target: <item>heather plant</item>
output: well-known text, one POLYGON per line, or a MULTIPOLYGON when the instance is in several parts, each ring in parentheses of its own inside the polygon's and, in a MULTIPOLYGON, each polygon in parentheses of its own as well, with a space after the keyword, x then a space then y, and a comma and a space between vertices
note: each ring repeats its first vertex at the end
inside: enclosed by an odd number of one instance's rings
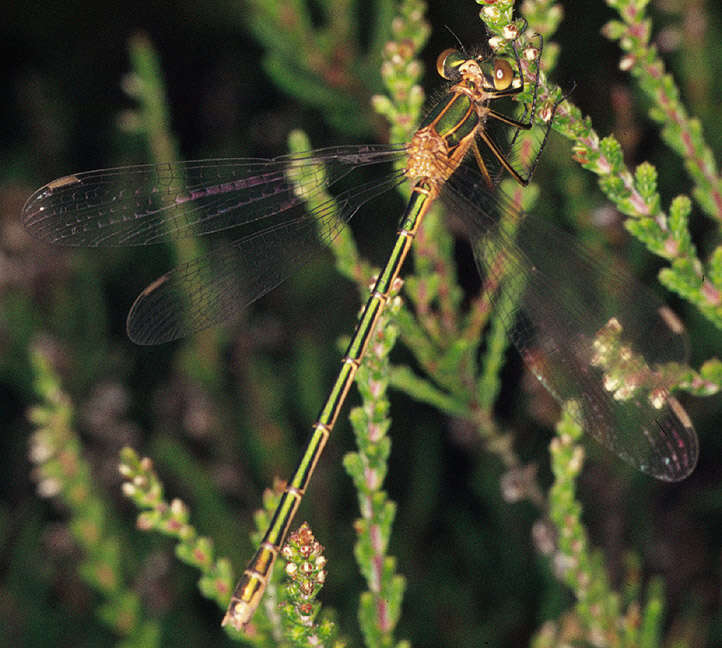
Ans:
MULTIPOLYGON (((700 438, 701 460, 696 473, 680 484, 662 484, 636 472, 587 439, 568 403, 562 413, 512 352, 503 323, 457 232, 453 213, 431 210, 357 375, 347 425, 334 433, 262 604, 244 633, 218 626, 235 581, 265 529, 290 470, 302 441, 296 435, 311 423, 391 236, 403 203, 397 195, 372 204, 321 255, 239 324, 205 332, 158 350, 131 350, 116 324, 131 293, 171 266, 204 253, 201 241, 181 239, 154 255, 123 251, 39 254, 39 242, 12 243, 20 205, 5 209, 6 280, 3 301, 3 378, 28 406, 29 433, 14 421, 12 436, 19 448, 29 434, 31 471, 13 447, 14 462, 30 473, 40 498, 1 510, 7 559, 3 580, 2 624, 14 646, 111 641, 123 646, 190 645, 226 641, 258 646, 565 645, 618 646, 712 646, 720 642, 718 532, 715 420, 719 420, 722 254, 716 242, 722 213, 722 186, 714 157, 721 137, 715 114, 719 11, 705 4, 610 0, 575 18, 588 26, 564 29, 565 2, 467 0, 430 7, 421 0, 291 3, 273 0, 209 8, 202 19, 252 38, 247 61, 220 66, 205 100, 232 134, 193 150, 193 156, 294 154, 334 142, 408 141, 428 104, 425 91, 437 85, 424 58, 432 43, 454 46, 454 10, 479 13, 472 32, 497 47, 544 38, 536 119, 554 130, 530 187, 504 186, 511 200, 529 210, 540 210, 595 249, 611 248, 676 308, 689 331, 692 361, 665 367, 665 374, 687 401, 700 438), (256 110, 242 134, 220 94, 235 91, 256 110), (619 69, 611 74, 594 50, 617 45, 619 69), (603 97, 605 118, 578 107, 588 97, 603 97), (570 52, 584 52, 583 75, 569 78, 570 52)), ((180 103, 152 33, 129 38, 130 70, 121 83, 128 106, 117 119, 115 162, 170 161, 189 156, 170 124, 180 103)), ((26 178, 49 170, 29 161, 43 140, 37 133, 25 154, 26 178)))

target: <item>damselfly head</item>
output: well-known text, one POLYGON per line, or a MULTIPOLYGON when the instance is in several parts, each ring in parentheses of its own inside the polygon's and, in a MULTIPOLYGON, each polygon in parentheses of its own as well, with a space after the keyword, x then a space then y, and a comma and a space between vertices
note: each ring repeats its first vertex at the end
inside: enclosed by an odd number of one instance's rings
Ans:
POLYGON ((507 89, 512 85, 515 76, 513 67, 508 60, 500 57, 486 57, 480 56, 471 58, 456 50, 452 48, 442 51, 437 60, 437 72, 442 78, 451 81, 467 80, 482 86, 487 90, 494 91, 502 91, 507 89))

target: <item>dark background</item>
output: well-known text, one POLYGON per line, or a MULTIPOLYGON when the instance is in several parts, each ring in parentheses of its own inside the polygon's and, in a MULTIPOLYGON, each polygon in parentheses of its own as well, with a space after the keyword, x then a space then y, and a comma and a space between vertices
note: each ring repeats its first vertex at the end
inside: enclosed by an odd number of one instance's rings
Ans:
MULTIPOLYGON (((141 591, 149 616, 161 619, 164 645, 196 645, 223 642, 219 609, 198 595, 194 570, 173 560, 172 541, 134 530, 135 509, 120 496, 116 451, 127 442, 154 458, 170 497, 182 497, 191 507, 194 522, 239 569, 251 553, 252 512, 275 475, 287 477, 341 357, 334 340, 351 330, 358 305, 354 286, 338 279, 327 256, 251 308, 246 320, 226 331, 214 384, 204 385, 184 366, 182 342, 151 349, 136 347, 124 337, 125 314, 136 293, 169 267, 168 253, 143 250, 57 251, 25 237, 18 222, 23 201, 37 186, 70 172, 149 160, 145 138, 117 126, 135 106, 120 84, 129 69, 128 40, 143 32, 157 49, 166 83, 172 130, 183 158, 284 154, 290 129, 306 129, 314 146, 386 141, 386 126, 369 108, 370 95, 382 90, 378 79, 357 81, 353 97, 368 126, 345 133, 327 115, 274 85, 261 64, 266 50, 249 27, 255 10, 250 4, 219 2, 15 3, 0 10, 0 160, 0 627, 0 645, 97 646, 120 640, 97 617, 100 599, 75 572, 81 556, 66 526, 66 510, 36 495, 27 454, 27 408, 36 402, 27 350, 33 344, 49 349, 72 401, 95 483, 112 505, 112 523, 135 559, 126 569, 129 583, 141 591)), ((397 636, 423 646, 525 645, 546 619, 559 619, 573 604, 572 593, 554 578, 549 561, 535 552, 529 529, 540 513, 529 503, 506 504, 498 491, 503 468, 471 431, 409 398, 392 394, 393 448, 387 489, 399 508, 390 550, 409 583, 397 636)), ((661 573, 667 588, 666 633, 697 638, 710 647, 722 643, 719 603, 722 490, 718 470, 721 397, 685 400, 700 436, 701 456, 697 471, 682 484, 662 484, 639 474, 590 442, 580 492, 591 542, 603 552, 613 584, 622 587, 626 551, 636 552, 643 562, 642 580, 661 573)), ((598 33, 614 13, 601 3, 569 3, 555 40, 562 48, 553 81, 567 89, 601 135, 613 131, 623 143, 630 167, 646 159, 658 166, 663 201, 691 190, 680 160, 664 146, 628 76, 618 70, 619 49, 598 33)), ((352 555, 357 500, 340 460, 354 444, 343 414, 301 510, 328 551, 330 580, 321 598, 337 611, 343 632, 359 645, 355 605, 363 585, 352 555)), ((667 3, 652 10, 655 28, 674 45, 662 53, 691 113, 700 117, 711 149, 720 151, 720 19, 718 3, 667 3), (703 16, 695 32, 685 21, 684 7, 703 16), (692 66, 688 48, 705 54, 705 66, 692 66)), ((516 354, 509 352, 498 420, 517 434, 519 455, 540 465, 540 481, 551 483, 546 448, 554 419, 534 415, 554 407, 531 385, 516 354)), ((573 167, 568 143, 553 135, 536 179, 542 188, 540 207, 567 224, 609 213, 593 177, 573 167)), ((424 53, 426 91, 436 87, 433 63, 438 52, 455 44, 446 26, 466 45, 484 38, 475 2, 434 2, 427 15, 433 31, 424 53)), ((379 264, 388 250, 401 203, 393 199, 358 216, 353 227, 363 253, 379 264)), ((668 296, 690 328, 692 367, 721 351, 719 332, 692 310, 668 296)), ((649 285, 659 264, 615 227, 602 234, 649 285)), ((717 241, 713 226, 695 209, 692 223, 702 257, 717 241)), ((358 51, 363 51, 376 6, 360 2, 358 51)), ((462 246, 460 275, 476 288, 476 270, 462 246)), ((320 25, 324 12, 314 4, 320 25)))

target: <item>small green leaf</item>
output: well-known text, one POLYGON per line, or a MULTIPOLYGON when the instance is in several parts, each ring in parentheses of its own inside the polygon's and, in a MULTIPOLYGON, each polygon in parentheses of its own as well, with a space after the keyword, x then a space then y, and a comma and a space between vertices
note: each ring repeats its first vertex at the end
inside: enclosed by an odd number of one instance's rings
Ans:
POLYGON ((651 164, 647 162, 643 162, 635 168, 635 186, 644 199, 651 199, 657 192, 657 172, 655 167, 651 164))
POLYGON ((624 166, 623 151, 621 145, 615 137, 610 135, 604 138, 600 141, 600 149, 611 168, 610 173, 619 173, 623 170, 624 166))
POLYGON ((610 20, 602 28, 602 34, 607 38, 611 40, 617 40, 625 34, 627 30, 627 26, 623 22, 616 20, 610 20))

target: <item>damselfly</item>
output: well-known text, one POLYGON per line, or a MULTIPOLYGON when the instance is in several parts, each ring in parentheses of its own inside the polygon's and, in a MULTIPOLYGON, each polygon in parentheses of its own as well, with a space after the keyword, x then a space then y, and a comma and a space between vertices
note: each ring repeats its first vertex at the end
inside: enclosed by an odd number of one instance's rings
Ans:
MULTIPOLYGON (((361 314, 338 375, 263 540, 235 590, 224 621, 240 629, 248 622, 260 601, 275 560, 355 376, 372 333, 425 214, 439 197, 467 224, 479 270, 499 288, 491 300, 499 306, 511 339, 535 374, 559 401, 574 400, 578 420, 604 445, 641 470, 662 480, 681 480, 693 470, 698 455, 697 437, 687 414, 670 392, 670 382, 661 363, 684 359, 685 333, 678 319, 619 266, 607 264, 543 220, 524 213, 496 187, 504 173, 526 185, 543 146, 529 164, 521 166, 513 156, 518 133, 531 129, 535 118, 541 39, 522 53, 532 72, 526 85, 534 91, 520 120, 494 108, 525 91, 522 59, 514 42, 506 52, 473 57, 450 49, 438 56, 437 69, 450 86, 406 146, 345 146, 272 159, 222 159, 124 167, 69 175, 47 184, 30 197, 23 210, 23 224, 34 235, 53 244, 77 246, 146 246, 186 237, 224 238, 217 250, 173 269, 143 291, 130 309, 127 326, 130 337, 139 344, 155 344, 181 337, 230 318, 281 282, 306 258, 309 243, 331 239, 366 202, 406 180, 412 188, 391 254, 361 314), (405 169, 385 173, 379 181, 348 184, 362 168, 392 163, 406 159, 405 169), (338 191, 332 201, 322 199, 308 209, 307 200, 329 189, 338 191), (294 179, 301 173, 305 178, 301 189, 294 179)), ((550 109, 542 143, 546 140, 554 110, 550 109)))

